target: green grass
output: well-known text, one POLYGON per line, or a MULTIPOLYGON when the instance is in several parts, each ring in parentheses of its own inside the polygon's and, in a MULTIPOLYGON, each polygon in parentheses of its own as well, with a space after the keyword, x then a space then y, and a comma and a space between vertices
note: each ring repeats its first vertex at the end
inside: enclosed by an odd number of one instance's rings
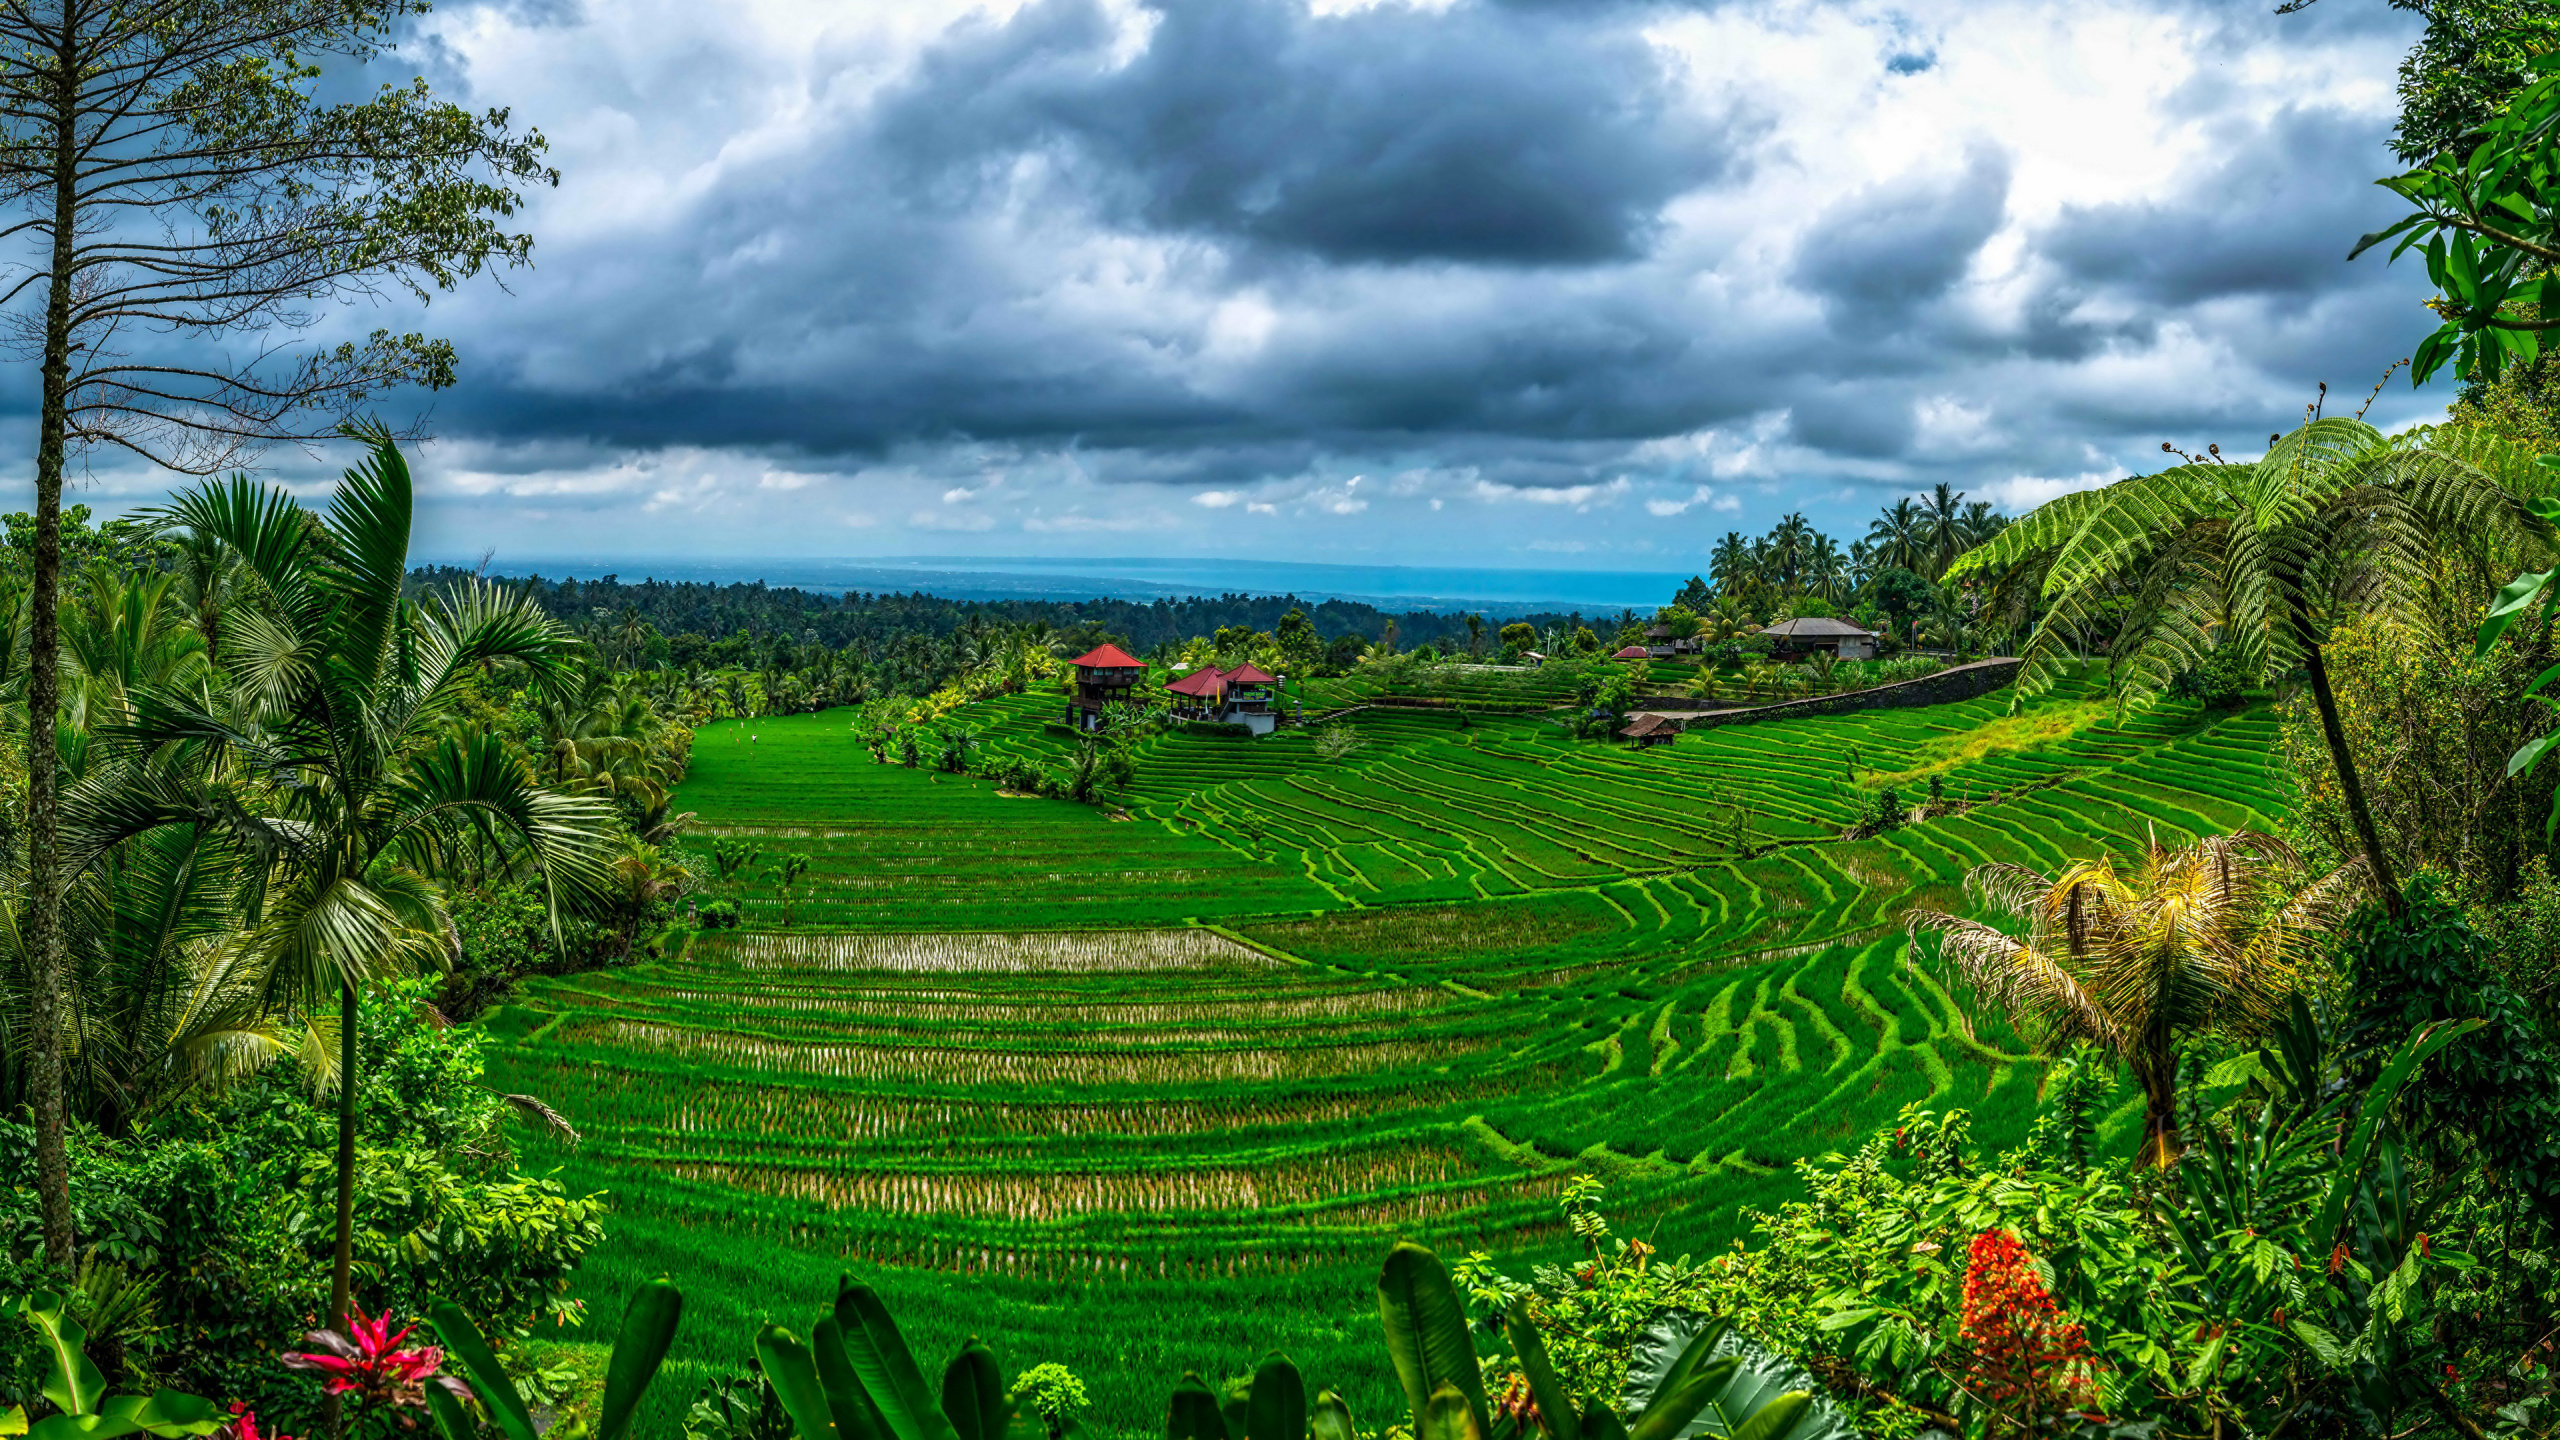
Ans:
MULTIPOLYGON (((1993 1020, 1974 1019, 1903 961, 1900 922, 1913 904, 1959 905, 1964 870, 1993 856, 2047 866, 2101 847, 2272 822, 2287 802, 2267 714, 2158 709, 2119 726, 2083 692, 2005 715, 2006 700, 1715 729, 1643 753, 1577 740, 1538 717, 1378 707, 1345 719, 1369 743, 1334 763, 1293 732, 1254 742, 1169 735, 1142 744, 1126 820, 1065 802, 1000 797, 989 783, 871 764, 838 713, 707 728, 682 795, 699 844, 727 835, 812 857, 800 895, 746 886, 748 927, 649 966, 534 982, 496 1019, 498 1081, 567 1112, 589 1136, 563 1178, 615 1196, 614 1229, 580 1284, 608 1318, 631 1283, 666 1270, 692 1295, 681 1374, 738 1366, 756 1320, 805 1321, 843 1268, 878 1283, 936 1363, 969 1332, 988 1336, 1012 1368, 1059 1359, 1092 1384, 1099 1430, 1148 1430, 1181 1370, 1232 1375, 1275 1344, 1377 1415, 1393 1400, 1368 1294, 1378 1254, 1397 1235, 1535 1260, 1563 1252, 1554 1194, 1581 1167, 1608 1174, 1613 1218, 1673 1253, 1719 1248, 1746 1231, 1745 1211, 1792 1194, 1791 1162, 1857 1143, 1909 1103, 1970 1106, 1989 1145, 2024 1131, 2043 1066, 1993 1020), (1969 808, 1851 843, 1859 788, 1929 774, 1969 808), (1738 857, 1727 839, 1738 806, 1767 850, 1738 857)), ((1055 760, 1046 698, 1025 695, 966 712, 989 748, 1055 760)))

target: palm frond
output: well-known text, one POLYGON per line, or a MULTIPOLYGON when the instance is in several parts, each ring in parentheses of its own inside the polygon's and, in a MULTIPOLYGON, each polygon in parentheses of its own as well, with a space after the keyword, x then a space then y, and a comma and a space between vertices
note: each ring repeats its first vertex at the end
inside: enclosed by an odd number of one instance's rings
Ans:
POLYGON ((1969 989, 1999 1006, 2046 1044, 2066 1044, 2083 1039, 2115 1049, 2124 1042, 2114 1019, 2086 992, 2063 960, 1995 928, 1967 918, 1920 910, 1907 921, 1914 936, 1933 931, 1938 935, 1940 961, 1969 989))
POLYGON ((519 1113, 534 1121, 548 1134, 573 1148, 582 1142, 582 1135, 567 1118, 538 1098, 527 1094, 503 1093, 501 1097, 519 1113))

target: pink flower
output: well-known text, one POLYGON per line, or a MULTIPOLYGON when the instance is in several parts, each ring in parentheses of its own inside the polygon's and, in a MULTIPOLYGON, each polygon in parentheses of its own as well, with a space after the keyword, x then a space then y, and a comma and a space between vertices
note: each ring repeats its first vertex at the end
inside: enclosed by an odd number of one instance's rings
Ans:
MULTIPOLYGON (((287 1368, 325 1376, 328 1394, 356 1393, 367 1407, 418 1407, 425 1404, 425 1385, 432 1383, 463 1399, 472 1399, 471 1392, 458 1378, 440 1373, 443 1351, 438 1347, 398 1348, 414 1332, 414 1325, 391 1332, 388 1311, 368 1319, 358 1307, 351 1307, 350 1336, 334 1330, 315 1330, 305 1337, 312 1351, 286 1354, 282 1359, 287 1368)), ((236 1440, 259 1440, 245 1434, 236 1440)))
POLYGON ((258 1428, 254 1412, 247 1410, 243 1402, 234 1401, 228 1408, 235 1419, 216 1433, 218 1440, 293 1440, 293 1437, 281 1435, 266 1436, 258 1428))

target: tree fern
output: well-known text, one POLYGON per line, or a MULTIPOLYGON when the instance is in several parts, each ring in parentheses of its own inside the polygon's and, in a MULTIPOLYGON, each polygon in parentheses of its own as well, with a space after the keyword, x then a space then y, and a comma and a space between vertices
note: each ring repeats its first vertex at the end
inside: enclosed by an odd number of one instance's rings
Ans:
POLYGON ((1956 560, 1948 575, 1992 577, 1994 603, 2018 606, 2022 580, 2045 609, 2021 654, 2020 696, 2047 690, 2079 654, 2096 621, 2121 600, 2125 611, 2112 653, 2119 703, 2143 703, 2214 647, 2231 645, 2262 681, 2304 670, 2312 682, 2341 784, 2376 877, 2389 889, 2391 873, 2374 833, 2318 652, 2329 619, 2349 606, 2386 624, 2404 623, 2431 556, 2446 550, 2482 556, 2544 553, 2551 530, 2527 508, 2553 481, 2513 447, 2470 431, 2446 429, 2392 437, 2356 419, 2322 417, 2278 438, 2256 461, 2191 463, 2058 498, 1956 560))

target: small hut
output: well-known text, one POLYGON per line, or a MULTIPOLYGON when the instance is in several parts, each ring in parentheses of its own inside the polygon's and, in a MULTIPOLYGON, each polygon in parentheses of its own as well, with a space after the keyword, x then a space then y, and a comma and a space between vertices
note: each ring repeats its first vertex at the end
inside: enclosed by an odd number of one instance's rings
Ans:
POLYGON ((1668 623, 1657 622, 1648 626, 1645 632, 1648 651, 1653 658, 1671 658, 1677 655, 1701 653, 1704 644, 1696 637, 1677 637, 1668 623))
POLYGON ((1862 660, 1872 658, 1878 634, 1850 622, 1824 617, 1800 617, 1769 626, 1762 632, 1777 641, 1777 653, 1783 658, 1795 658, 1816 650, 1830 651, 1840 660, 1862 660))
POLYGON ((1639 645, 1628 645, 1612 653, 1609 658, 1622 661, 1636 661, 1651 659, 1651 653, 1647 647, 1639 645))
POLYGON ((1620 736, 1631 741, 1640 749, 1670 743, 1682 732, 1682 725, 1658 713, 1638 714, 1632 723, 1619 732, 1620 736))

